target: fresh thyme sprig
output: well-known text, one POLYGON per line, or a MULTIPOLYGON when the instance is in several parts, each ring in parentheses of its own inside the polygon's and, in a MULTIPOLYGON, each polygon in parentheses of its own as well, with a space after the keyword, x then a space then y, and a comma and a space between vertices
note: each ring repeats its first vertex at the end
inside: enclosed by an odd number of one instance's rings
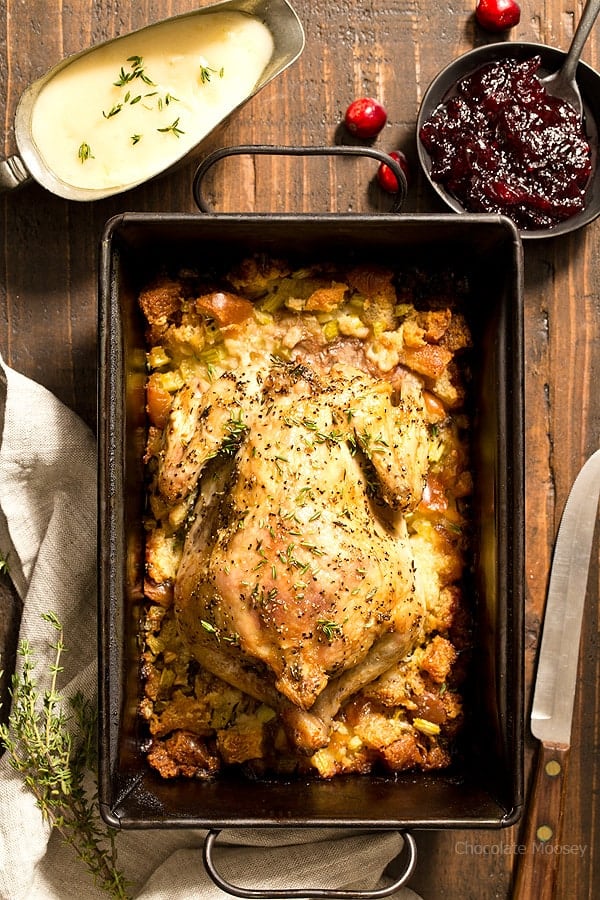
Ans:
POLYGON ((7 723, 0 726, 0 746, 7 751, 11 766, 23 776, 24 783, 34 796, 43 818, 73 849, 93 877, 97 885, 113 897, 124 900, 128 897, 125 880, 117 865, 116 832, 101 822, 96 805, 97 795, 90 796, 84 784, 86 773, 96 769, 96 736, 97 722, 94 706, 79 691, 72 699, 70 716, 64 711, 62 698, 58 690, 58 679, 63 670, 61 659, 66 650, 63 640, 63 627, 54 613, 48 613, 41 616, 58 633, 53 647, 54 659, 49 668, 51 686, 40 696, 34 676, 35 663, 32 649, 27 641, 21 641, 18 652, 22 662, 21 672, 13 675, 11 683, 12 708, 7 723))

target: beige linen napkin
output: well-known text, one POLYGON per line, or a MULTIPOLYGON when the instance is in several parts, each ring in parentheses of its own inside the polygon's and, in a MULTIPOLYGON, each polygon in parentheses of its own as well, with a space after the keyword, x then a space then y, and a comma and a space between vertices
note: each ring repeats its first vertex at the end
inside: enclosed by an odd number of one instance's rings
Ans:
MULTIPOLYGON (((41 693, 48 685, 49 646, 56 636, 41 618, 42 613, 54 612, 63 624, 66 647, 60 692, 66 699, 80 689, 90 699, 96 695, 96 452, 94 437, 81 420, 45 389, 7 367, 0 358, 0 425, 4 407, 4 424, 0 447, 0 553, 8 559, 10 574, 23 604, 20 637, 29 641, 37 659, 35 674, 41 693)), ((225 830, 219 839, 218 864, 229 881, 255 890, 288 887, 371 889, 386 885, 385 866, 402 851, 402 837, 395 832, 369 833, 331 829, 225 830)), ((90 900, 108 896, 95 887, 83 864, 42 819, 32 796, 3 755, 0 761, 0 900, 90 900)), ((197 830, 123 831, 117 838, 120 866, 130 885, 130 896, 139 900, 214 900, 227 897, 204 872, 201 850, 206 832, 197 830)), ((418 895, 406 888, 392 895, 398 900, 413 900, 418 895)))

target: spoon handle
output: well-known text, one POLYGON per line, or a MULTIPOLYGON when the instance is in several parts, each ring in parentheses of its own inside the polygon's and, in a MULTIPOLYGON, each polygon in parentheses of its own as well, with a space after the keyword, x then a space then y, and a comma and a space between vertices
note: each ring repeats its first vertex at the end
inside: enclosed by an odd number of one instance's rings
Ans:
POLYGON ((574 79, 577 67, 583 48, 600 10, 600 0, 587 0, 581 17, 578 23, 573 39, 563 66, 563 72, 566 79, 570 80, 574 79))

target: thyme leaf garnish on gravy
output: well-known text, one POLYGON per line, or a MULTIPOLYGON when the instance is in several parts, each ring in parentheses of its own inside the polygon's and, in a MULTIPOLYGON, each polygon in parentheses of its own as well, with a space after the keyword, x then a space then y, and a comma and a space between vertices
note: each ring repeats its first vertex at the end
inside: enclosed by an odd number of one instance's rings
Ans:
POLYGON ((126 71, 124 67, 121 67, 117 81, 114 82, 114 86, 119 87, 125 86, 135 79, 139 78, 146 84, 150 86, 155 86, 155 84, 145 71, 143 57, 135 55, 126 59, 130 64, 131 71, 126 71))
POLYGON ((78 157, 82 164, 88 160, 94 158, 89 144, 85 142, 82 142, 78 150, 78 157))
POLYGON ((222 67, 218 70, 213 68, 200 65, 199 70, 200 83, 205 84, 210 82, 212 75, 216 75, 220 78, 223 78, 224 74, 224 67, 222 67))
POLYGON ((180 102, 178 98, 167 92, 164 98, 159 98, 158 103, 158 109, 162 111, 163 105, 168 106, 172 103, 176 102, 180 102))
MULTIPOLYGON (((127 108, 141 103, 145 110, 162 112, 165 108, 182 101, 169 91, 153 90, 138 94, 132 89, 134 81, 139 80, 151 88, 158 88, 146 70, 143 56, 133 55, 127 58, 126 64, 121 66, 116 79, 113 83, 113 87, 125 89, 110 109, 101 111, 105 120, 114 119, 120 112, 124 115, 127 108)), ((224 68, 217 69, 201 65, 199 69, 199 77, 202 84, 210 82, 213 76, 224 77, 224 68)), ((167 125, 154 129, 158 133, 171 134, 178 138, 186 132, 180 127, 180 117, 167 125)), ((82 142, 78 150, 78 157, 82 164, 93 157, 89 143, 82 142)), ((139 133, 132 133, 130 137, 131 146, 138 144, 143 136, 139 133)))
POLYGON ((119 113, 123 107, 123 103, 117 103, 112 107, 108 113, 103 111, 104 118, 109 119, 113 117, 119 113))
POLYGON ((27 641, 21 640, 18 651, 21 662, 20 671, 12 675, 11 686, 12 707, 7 722, 0 726, 0 749, 5 751, 12 768, 22 776, 25 788, 33 794, 42 817, 75 852, 98 886, 112 897, 128 900, 126 881, 118 866, 115 830, 105 825, 98 814, 96 794, 86 786, 86 774, 97 770, 96 746, 97 722, 95 705, 79 691, 70 700, 70 713, 67 701, 59 692, 58 683, 63 668, 61 662, 65 649, 62 625, 54 613, 46 613, 41 617, 57 634, 55 643, 51 644, 53 659, 49 666, 50 685, 41 695, 34 677, 35 661, 32 648, 27 641))
POLYGON ((177 117, 172 124, 161 128, 157 128, 157 131, 161 133, 173 133, 177 137, 185 133, 185 132, 178 127, 180 119, 181 118, 177 117))

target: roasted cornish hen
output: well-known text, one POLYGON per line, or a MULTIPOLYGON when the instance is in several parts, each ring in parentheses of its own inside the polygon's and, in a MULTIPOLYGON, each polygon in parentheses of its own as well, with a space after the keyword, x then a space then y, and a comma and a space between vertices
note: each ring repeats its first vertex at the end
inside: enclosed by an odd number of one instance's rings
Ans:
POLYGON ((310 753, 327 742, 331 720, 342 701, 390 667, 419 641, 423 616, 423 600, 415 586, 414 563, 403 516, 421 500, 427 463, 428 434, 424 417, 422 395, 407 382, 393 404, 390 386, 346 365, 335 365, 326 376, 302 364, 275 362, 269 368, 222 376, 194 407, 189 388, 175 401, 172 418, 182 416, 182 403, 194 419, 194 430, 184 448, 179 428, 168 429, 159 469, 159 486, 167 502, 179 502, 197 492, 193 523, 187 535, 175 586, 175 613, 193 655, 210 671, 279 710, 296 747, 310 753))

